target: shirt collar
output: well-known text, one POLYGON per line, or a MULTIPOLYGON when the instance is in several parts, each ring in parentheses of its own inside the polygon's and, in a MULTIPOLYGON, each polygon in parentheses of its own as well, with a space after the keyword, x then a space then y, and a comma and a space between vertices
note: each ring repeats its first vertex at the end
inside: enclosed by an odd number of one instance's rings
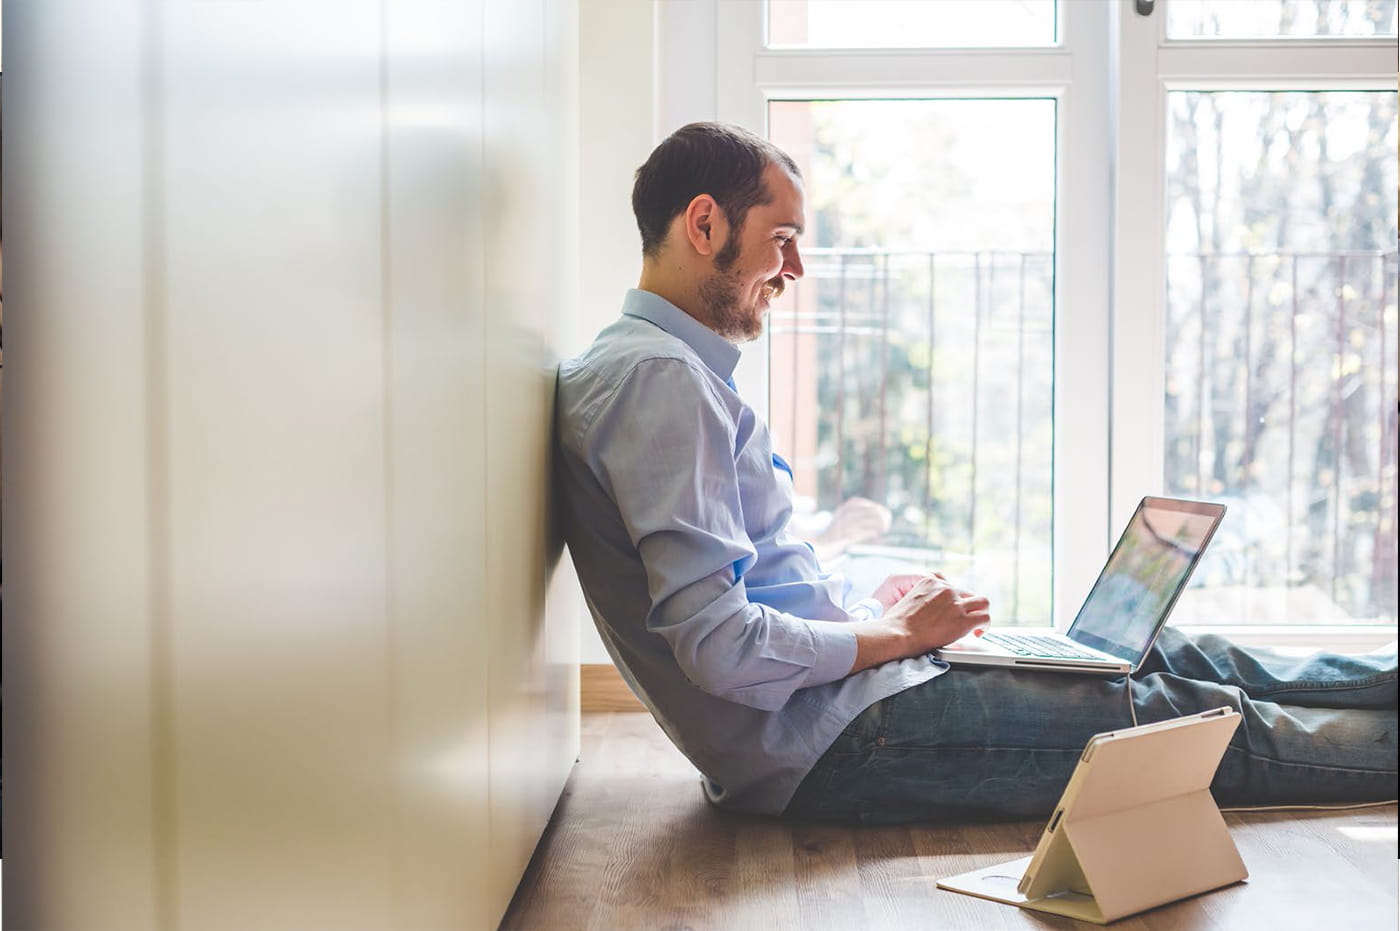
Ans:
POLYGON ((694 350, 711 370, 723 380, 730 380, 740 357, 740 349, 670 302, 653 293, 637 289, 630 289, 625 297, 622 314, 645 320, 683 341, 694 350))

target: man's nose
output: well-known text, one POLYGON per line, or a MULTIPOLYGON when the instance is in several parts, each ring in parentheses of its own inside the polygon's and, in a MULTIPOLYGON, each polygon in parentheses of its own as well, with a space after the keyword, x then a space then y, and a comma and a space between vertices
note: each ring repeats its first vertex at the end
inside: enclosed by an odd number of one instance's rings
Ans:
POLYGON ((783 267, 781 273, 782 277, 795 281, 804 276, 804 268, 796 243, 791 243, 785 251, 783 267))

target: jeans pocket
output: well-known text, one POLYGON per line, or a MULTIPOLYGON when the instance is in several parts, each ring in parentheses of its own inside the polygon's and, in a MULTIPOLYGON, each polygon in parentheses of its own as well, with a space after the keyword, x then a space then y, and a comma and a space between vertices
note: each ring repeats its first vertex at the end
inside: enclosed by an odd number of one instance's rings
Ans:
POLYGON ((832 750, 840 753, 853 754, 865 753, 883 744, 888 724, 887 700, 880 700, 869 706, 852 720, 833 743, 832 750))

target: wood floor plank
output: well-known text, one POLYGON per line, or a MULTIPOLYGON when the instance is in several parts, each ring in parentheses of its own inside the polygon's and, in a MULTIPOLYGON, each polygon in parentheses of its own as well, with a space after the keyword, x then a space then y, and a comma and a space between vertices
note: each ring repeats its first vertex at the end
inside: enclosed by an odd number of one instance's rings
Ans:
POLYGON ((1228 815, 1226 820, 1251 876, 1246 882, 1195 900, 1222 927, 1245 927, 1248 920, 1287 931, 1321 927, 1319 921, 1329 903, 1346 911, 1345 927, 1351 931, 1391 931, 1397 926, 1395 872, 1382 864, 1394 855, 1394 843, 1369 844, 1349 838, 1341 829, 1379 820, 1395 825, 1395 808, 1371 809, 1358 812, 1287 812, 1228 815), (1367 864, 1358 867, 1358 858, 1367 864))
MULTIPOLYGON (((907 929, 1093 929, 1098 927, 940 890, 934 884, 943 877, 1025 856, 1033 849, 1044 823, 848 827, 792 823, 722 812, 705 802, 696 772, 646 713, 585 713, 581 759, 501 927, 513 931, 662 931, 901 931, 907 929)), ((1346 811, 1228 813, 1225 819, 1251 873, 1250 881, 1116 922, 1112 931, 1238 931, 1345 928, 1349 931, 1389 931, 1397 927, 1396 807, 1346 811)))
POLYGON ((849 829, 827 825, 793 825, 792 831, 800 925, 804 928, 866 928, 865 909, 856 862, 854 839, 849 829))
POLYGON ((736 842, 736 858, 734 906, 730 914, 736 928, 753 927, 770 928, 774 931, 803 931, 793 836, 790 826, 773 819, 753 819, 752 824, 739 833, 736 842))
POLYGON ((591 887, 592 877, 606 866, 607 855, 588 843, 589 820, 575 813, 573 805, 574 788, 567 786, 548 828, 501 924, 502 929, 557 928, 562 931, 586 927, 588 918, 597 905, 596 891, 591 887))
POLYGON ((1002 904, 938 889, 936 880, 956 875, 1003 861, 1009 861, 1025 856, 1042 826, 1037 822, 1034 826, 1019 824, 948 826, 916 826, 911 828, 911 835, 919 855, 920 869, 933 885, 927 910, 938 917, 938 927, 956 931, 988 931, 1005 928, 1044 928, 1041 918, 1002 904))
POLYGON ((927 902, 934 887, 925 881, 919 867, 919 859, 907 826, 873 827, 855 833, 853 838, 868 927, 917 928, 927 916, 927 902))

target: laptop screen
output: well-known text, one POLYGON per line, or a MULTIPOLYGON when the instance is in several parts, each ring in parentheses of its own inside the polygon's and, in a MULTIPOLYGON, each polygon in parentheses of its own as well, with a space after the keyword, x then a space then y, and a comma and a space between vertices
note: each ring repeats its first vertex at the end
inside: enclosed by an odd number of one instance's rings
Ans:
POLYGON ((1143 657, 1187 582, 1224 513, 1224 505, 1162 498, 1144 497, 1119 540, 1067 634, 1073 639, 1136 664, 1143 657))

